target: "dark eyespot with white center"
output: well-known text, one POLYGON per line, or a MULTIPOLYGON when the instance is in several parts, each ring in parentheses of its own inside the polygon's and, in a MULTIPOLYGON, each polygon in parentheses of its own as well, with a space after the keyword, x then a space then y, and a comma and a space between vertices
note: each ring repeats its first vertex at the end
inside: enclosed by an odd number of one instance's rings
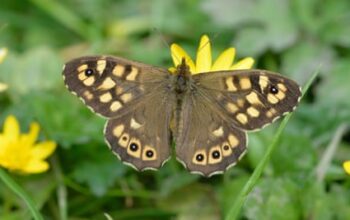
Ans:
POLYGON ((136 151, 138 150, 138 145, 135 143, 131 143, 130 146, 130 150, 135 152, 136 151))
POLYGON ((196 156, 196 160, 199 162, 203 161, 204 159, 204 158, 203 154, 197 154, 196 156))
POLYGON ((85 71, 85 75, 88 77, 94 74, 94 73, 93 69, 86 69, 85 71))
POLYGON ((270 93, 275 94, 277 94, 279 91, 277 87, 273 85, 270 85, 270 93))

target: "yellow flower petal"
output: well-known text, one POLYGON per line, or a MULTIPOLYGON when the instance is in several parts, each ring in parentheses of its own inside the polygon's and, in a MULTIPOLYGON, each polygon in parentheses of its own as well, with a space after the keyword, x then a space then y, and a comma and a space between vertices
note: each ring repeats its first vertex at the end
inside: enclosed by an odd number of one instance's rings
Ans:
POLYGON ((200 40, 200 42, 199 46, 197 50, 196 65, 196 69, 195 73, 209 72, 211 69, 212 62, 211 51, 211 46, 209 38, 207 35, 203 35, 200 40))
POLYGON ((343 167, 346 173, 350 175, 350 161, 346 161, 343 163, 343 167))
POLYGON ((7 140, 12 141, 16 141, 14 140, 18 139, 20 131, 18 122, 16 118, 12 115, 11 115, 7 117, 4 124, 4 136, 5 136, 7 140))
POLYGON ((5 91, 8 87, 6 84, 2 83, 0 83, 0 92, 5 91))
POLYGON ((56 143, 52 141, 46 141, 35 145, 31 151, 31 154, 33 158, 40 159, 45 159, 53 153, 56 148, 56 143))
POLYGON ((8 52, 7 48, 1 48, 0 51, 0 63, 2 63, 4 59, 8 52))
POLYGON ((233 70, 249 69, 252 68, 252 67, 254 63, 254 59, 250 57, 246 57, 248 58, 245 58, 234 64, 231 68, 233 70))
POLYGON ((235 54, 235 48, 228 48, 228 49, 221 53, 214 63, 211 70, 212 71, 228 70, 231 67, 234 60, 235 54))
POLYGON ((22 171, 25 173, 40 173, 48 170, 49 166, 49 165, 46 161, 38 160, 32 160, 27 163, 25 167, 23 167, 22 171))
POLYGON ((170 50, 171 48, 171 54, 174 64, 175 68, 176 67, 181 64, 182 59, 185 58, 186 64, 190 67, 190 71, 193 72, 195 71, 195 66, 193 61, 189 55, 178 45, 176 44, 172 44, 170 50))
POLYGON ((31 123, 30 127, 29 132, 26 136, 25 134, 25 140, 29 145, 33 145, 38 137, 39 132, 40 128, 39 124, 35 122, 33 123, 31 123))
POLYGON ((11 115, 6 118, 4 125, 4 132, 0 134, 0 166, 12 171, 20 173, 38 173, 46 171, 49 167, 48 163, 43 160, 53 153, 56 147, 56 143, 52 141, 47 141, 35 144, 38 136, 40 127, 38 123, 32 123, 28 133, 21 134, 18 122, 14 116, 11 115))

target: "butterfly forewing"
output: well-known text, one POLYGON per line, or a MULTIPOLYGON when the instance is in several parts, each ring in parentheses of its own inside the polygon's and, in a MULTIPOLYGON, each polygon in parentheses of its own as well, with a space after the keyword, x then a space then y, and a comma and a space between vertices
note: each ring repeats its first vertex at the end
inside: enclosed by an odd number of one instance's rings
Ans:
POLYGON ((149 88, 153 89, 157 88, 162 80, 170 76, 167 71, 159 68, 115 57, 91 56, 74 59, 65 65, 63 73, 65 82, 68 89, 82 99, 84 103, 88 106, 95 112, 105 117, 114 117, 119 116, 127 112, 130 108, 134 108, 138 103, 142 102, 149 93, 149 88))
POLYGON ((284 114, 293 111, 297 105, 301 96, 300 87, 293 81, 278 74, 262 70, 240 70, 238 71, 228 71, 214 72, 206 74, 198 74, 193 77, 198 85, 198 93, 204 98, 208 99, 216 109, 220 110, 233 125, 244 130, 254 130, 259 129, 272 122, 284 114))

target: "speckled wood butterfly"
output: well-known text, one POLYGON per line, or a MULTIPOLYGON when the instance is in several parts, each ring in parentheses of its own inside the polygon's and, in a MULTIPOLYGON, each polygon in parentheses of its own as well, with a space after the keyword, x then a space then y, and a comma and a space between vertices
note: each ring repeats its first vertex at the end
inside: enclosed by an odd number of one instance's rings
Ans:
POLYGON ((247 139, 246 132, 259 129, 274 121, 281 116, 294 110, 301 96, 300 88, 295 82, 280 75, 264 70, 250 70, 220 71, 191 75, 189 68, 184 59, 173 74, 166 69, 152 66, 112 56, 87 56, 72 60, 65 65, 63 75, 67 88, 81 99, 94 112, 108 119, 104 132, 106 140, 112 151, 125 163, 139 170, 156 169, 160 167, 170 158, 172 140, 176 143, 175 151, 178 160, 191 172, 209 176, 223 172, 235 164, 246 152, 247 139))

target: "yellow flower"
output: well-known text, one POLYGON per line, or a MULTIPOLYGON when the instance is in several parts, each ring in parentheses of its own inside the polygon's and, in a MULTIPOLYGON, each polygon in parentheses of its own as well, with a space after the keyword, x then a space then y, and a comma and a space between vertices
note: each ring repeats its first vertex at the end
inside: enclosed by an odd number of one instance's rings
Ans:
MULTIPOLYGON (((0 48, 0 63, 2 63, 4 59, 7 54, 8 51, 7 48, 0 48)), ((0 82, 0 92, 5 91, 8 87, 6 84, 0 82)))
MULTIPOLYGON (((197 73, 216 71, 227 70, 250 69, 254 63, 254 59, 250 57, 245 58, 241 60, 236 63, 233 63, 235 57, 236 51, 233 47, 229 48, 222 52, 214 62, 212 61, 211 46, 210 40, 207 35, 203 35, 200 40, 199 46, 197 52, 196 63, 192 60, 190 56, 180 46, 176 44, 172 44, 170 50, 171 48, 171 54, 175 67, 181 63, 182 58, 185 58, 186 63, 189 67, 192 74, 199 74, 197 73)), ((176 69, 172 67, 168 69, 173 73, 176 69)))
POLYGON ((25 133, 21 134, 18 121, 14 116, 10 115, 5 120, 3 129, 3 133, 0 133, 0 166, 16 172, 27 174, 36 173, 40 173, 48 170, 49 166, 48 162, 44 160, 53 153, 56 147, 56 143, 52 141, 44 141, 36 144, 36 142, 40 128, 38 123, 31 123, 29 133, 25 133))
POLYGON ((346 173, 350 175, 350 159, 349 161, 345 161, 343 164, 343 167, 346 173))

